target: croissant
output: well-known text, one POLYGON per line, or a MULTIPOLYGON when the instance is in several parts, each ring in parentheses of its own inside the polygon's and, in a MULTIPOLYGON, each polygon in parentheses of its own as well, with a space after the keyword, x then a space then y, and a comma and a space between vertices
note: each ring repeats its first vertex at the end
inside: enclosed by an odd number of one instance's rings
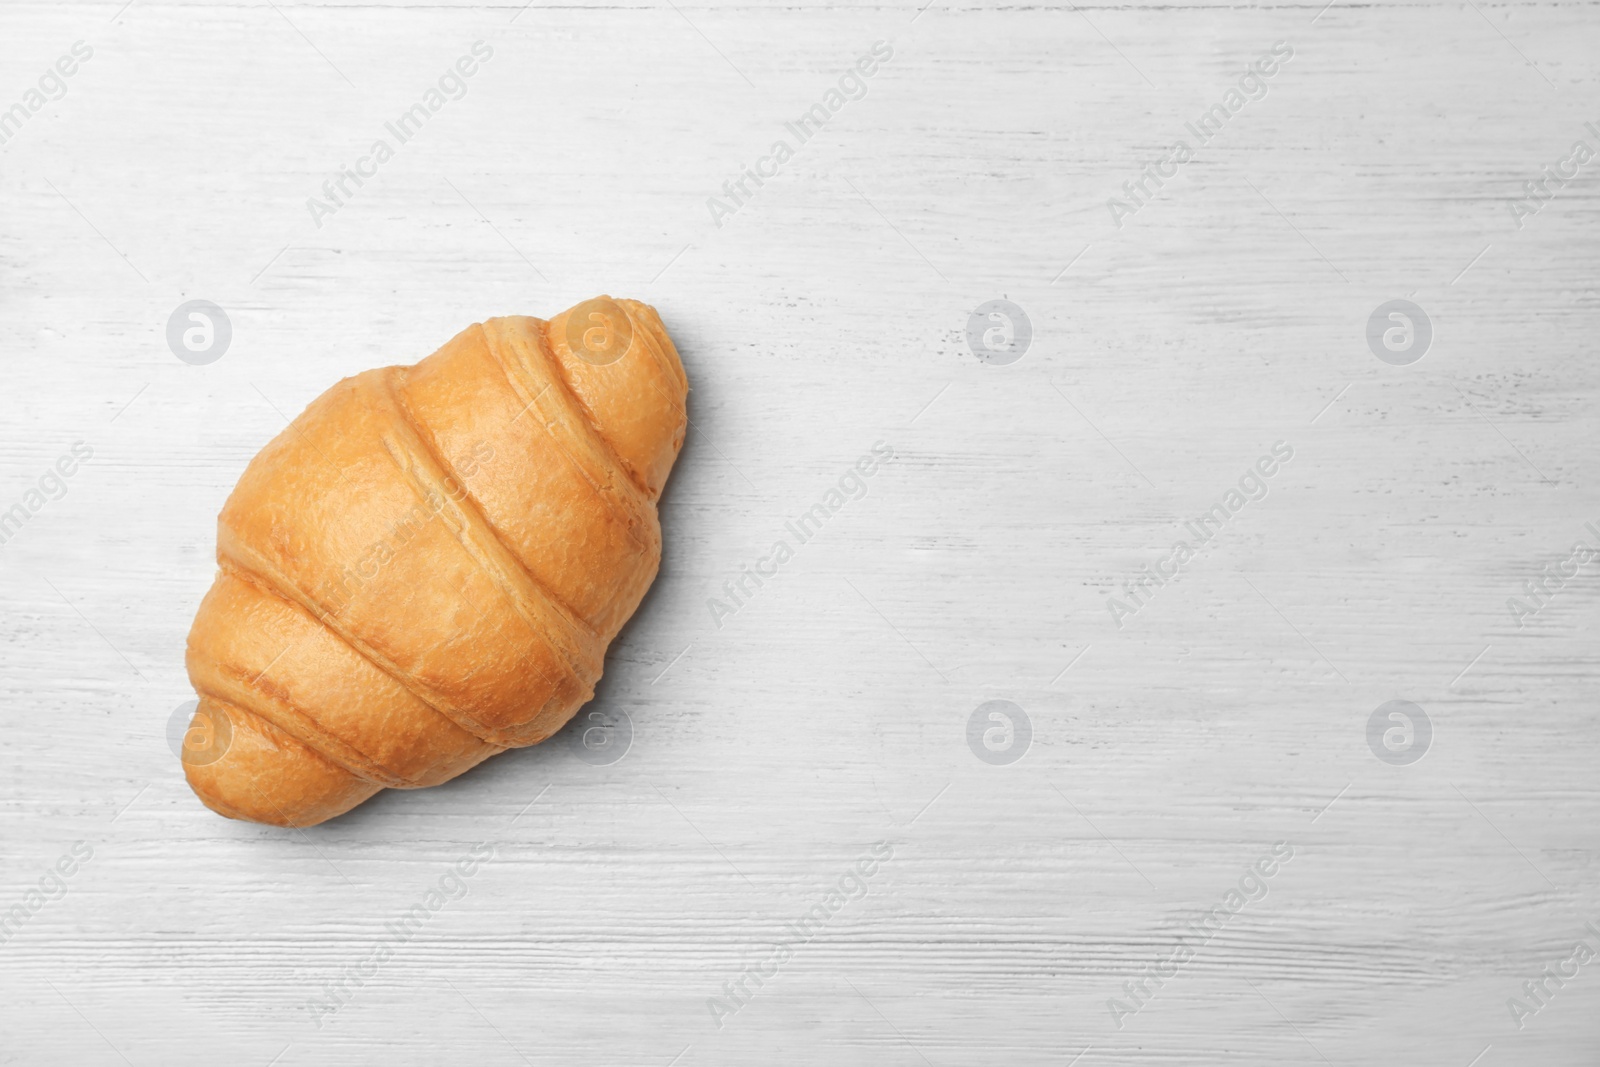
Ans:
POLYGON ((662 548, 657 502, 685 437, 687 381, 679 357, 653 307, 599 296, 546 321, 528 317, 495 318, 469 327, 415 366, 375 369, 341 381, 317 398, 252 460, 218 516, 217 574, 188 636, 186 666, 199 700, 181 751, 187 782, 205 805, 227 817, 302 828, 341 815, 385 788, 418 788, 446 782, 504 749, 537 744, 557 732, 592 695, 608 645, 637 607, 658 571, 662 548))

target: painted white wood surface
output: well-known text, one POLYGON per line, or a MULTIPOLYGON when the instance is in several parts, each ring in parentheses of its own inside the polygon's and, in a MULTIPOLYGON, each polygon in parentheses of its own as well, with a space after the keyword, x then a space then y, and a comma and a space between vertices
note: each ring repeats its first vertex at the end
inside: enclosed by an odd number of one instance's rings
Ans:
POLYGON ((1600 1053, 1600 963, 1581 969, 1518 1029, 1506 1002, 1600 921, 1596 564, 1518 629, 1506 602, 1596 522, 1596 162, 1518 228, 1509 203, 1600 120, 1595 4, 1040 6, 518 5, 160 4, 7 4, 0 14, 0 108, 18 101, 80 39, 94 54, 0 152, 0 510, 14 505, 77 440, 94 455, 0 552, 0 914, 79 840, 94 854, 0 949, 0 1063, 1293 1064, 1590 1065, 1600 1053), (655 590, 613 649, 596 705, 632 716, 633 747, 611 767, 577 760, 566 735, 428 791, 386 794, 338 822, 300 834, 224 821, 193 800, 164 738, 168 714, 187 698, 182 639, 212 572, 213 517, 250 455, 338 376, 422 356, 470 321, 500 313, 549 314, 602 290, 655 302, 684 352, 695 426, 664 503, 666 562, 655 590), (1295 455, 1189 568, 1119 630, 1105 602, 1279 440, 1295 455), (706 604, 878 440, 898 457, 720 629, 706 604), (320 229, 305 203, 479 39, 494 57, 320 229), (1295 55, 1138 214, 1115 227, 1105 204, 1280 40, 1295 55), (1106 1004, 1280 840, 1295 858, 1120 1030, 1106 1004), (880 39, 894 57, 733 216, 714 226, 707 202, 880 39), (707 1006, 880 840, 893 858, 720 1029, 707 1006), (307 1008, 478 841, 496 855, 329 1019, 307 1008), (1420 363, 1390 367, 1367 350, 1367 316, 1395 297, 1423 306, 1436 334, 1420 363), (235 336, 221 361, 190 367, 165 346, 168 314, 195 297, 226 308, 235 336), (979 363, 963 335, 970 311, 1000 297, 1026 309, 1034 342, 1012 366, 979 363), (1435 733, 1421 762, 1391 767, 1368 750, 1367 717, 1391 698, 1423 706, 1435 733), (994 698, 1025 708, 1034 739, 1019 763, 991 767, 966 747, 968 715, 994 698))

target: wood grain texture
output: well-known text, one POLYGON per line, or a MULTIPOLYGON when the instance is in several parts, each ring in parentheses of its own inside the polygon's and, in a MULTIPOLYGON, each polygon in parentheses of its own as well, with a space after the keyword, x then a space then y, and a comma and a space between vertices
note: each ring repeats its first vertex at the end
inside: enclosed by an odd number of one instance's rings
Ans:
POLYGON ((94 53, 0 151, 0 342, 8 356, 0 450, 0 512, 19 502, 78 440, 94 454, 0 549, 0 919, 80 840, 94 855, 0 947, 0 1063, 1071 1064, 1593 1065, 1600 1036, 1600 964, 1582 968, 1518 1029, 1506 1002, 1600 923, 1596 570, 1589 564, 1519 629, 1506 602, 1597 523, 1595 162, 1518 227, 1509 204, 1600 120, 1595 4, 929 6, 171 4, 8 4, 0 17, 0 108, 11 106, 78 40, 94 53), (657 305, 689 369, 693 428, 664 500, 662 576, 612 650, 594 707, 632 717, 632 748, 609 767, 577 759, 570 732, 431 790, 389 794, 305 834, 222 821, 192 798, 166 741, 167 717, 187 699, 182 640, 211 575, 215 514, 251 455, 333 380, 375 366, 415 360, 476 319, 553 312, 602 291, 657 305), (1185 571, 1118 629, 1106 605, 1279 440, 1295 453, 1185 571), (1295 856, 1119 1030, 1106 1006, 1280 840, 1295 856), (1120 229, 1106 206, 1280 40, 1295 56, 1120 229), (306 204, 481 39, 494 57, 319 228, 306 204), (880 39, 894 57, 720 227, 706 206, 880 39), (707 607, 880 440, 896 455, 731 616, 707 607), (882 840, 893 854, 720 1028, 707 1007, 882 840), (234 338, 222 360, 191 367, 167 349, 167 316, 196 297, 226 308, 234 338), (1435 332, 1421 362, 1391 367, 1367 349, 1367 318, 1392 298, 1420 304, 1435 332), (970 312, 996 298, 1026 309, 1034 341, 1009 367, 979 362, 964 336, 970 312), (1392 767, 1367 747, 1368 717, 1393 698, 1424 707, 1434 734, 1421 762, 1392 767), (1025 708, 1034 736, 1020 762, 992 767, 967 748, 968 716, 996 698, 1025 708), (404 915, 480 842, 494 853, 379 966, 352 982, 404 915), (344 976, 349 1000, 330 1016, 310 1007, 344 976))

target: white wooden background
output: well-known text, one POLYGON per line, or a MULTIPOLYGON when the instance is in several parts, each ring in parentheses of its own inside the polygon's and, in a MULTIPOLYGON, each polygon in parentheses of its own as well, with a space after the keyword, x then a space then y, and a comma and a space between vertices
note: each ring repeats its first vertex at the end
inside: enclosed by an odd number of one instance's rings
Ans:
POLYGON ((1597 162, 1518 230, 1508 203, 1600 121, 1594 3, 973 4, 826 5, 670 0, 657 4, 10 3, 0 13, 0 109, 15 102, 80 39, 94 55, 0 152, 0 509, 12 506, 80 439, 95 455, 0 553, 0 914, 80 840, 94 855, 0 950, 0 1062, 26 1064, 1285 1064, 1593 1065, 1600 1056, 1600 963, 1583 969, 1519 1030, 1506 1002, 1600 921, 1596 564, 1519 630, 1505 602, 1600 519, 1596 482, 1597 162), (690 370, 694 428, 663 504, 667 556, 657 586, 612 650, 596 705, 632 716, 633 747, 611 767, 576 759, 565 735, 428 791, 389 794, 304 834, 224 821, 191 797, 165 739, 168 715, 187 698, 183 637, 212 573, 214 516, 251 454, 339 376, 423 356, 469 322, 500 313, 550 314, 603 290, 658 305, 690 370), (1279 439, 1296 455, 1197 562, 1119 631, 1105 601, 1279 439), (315 228, 304 203, 479 39, 495 57, 347 206, 315 228), (1116 229, 1105 204, 1280 39, 1296 55, 1151 204, 1116 229), (899 457, 720 630, 706 604, 878 440, 899 457), (1119 1030, 1106 1004, 1280 839, 1296 850, 1269 888, 1119 1030), (705 205, 880 38, 895 58, 720 229, 705 205), (879 840, 894 858, 721 1029, 706 1005, 879 840), (476 842, 494 842, 495 858, 320 1029, 308 1007, 476 842), (1435 725, 1430 751, 1410 767, 1380 763, 1365 741, 1368 715, 1391 698, 1417 702, 1435 725), (1367 316, 1395 297, 1422 305, 1436 334, 1420 363, 1390 367, 1367 350, 1367 316), (1002 297, 1026 309, 1035 340, 1015 365, 978 362, 963 336, 972 309, 1002 297), (168 314, 196 297, 226 308, 235 336, 221 361, 191 367, 166 348, 168 314), (1009 767, 981 763, 964 740, 972 709, 1000 698, 1027 710, 1032 748, 1009 767))

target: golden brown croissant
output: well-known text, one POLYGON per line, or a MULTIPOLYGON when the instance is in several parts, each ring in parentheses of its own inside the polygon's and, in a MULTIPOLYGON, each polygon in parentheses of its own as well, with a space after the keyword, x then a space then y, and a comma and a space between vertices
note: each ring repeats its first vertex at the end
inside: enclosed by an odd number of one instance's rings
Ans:
POLYGON ((687 381, 676 351, 653 307, 600 296, 547 321, 526 317, 497 318, 472 326, 415 366, 382 368, 345 379, 320 396, 252 460, 218 517, 218 576, 200 607, 188 640, 187 668, 200 700, 182 751, 186 777, 201 801, 223 815, 283 826, 309 826, 344 813, 382 789, 438 785, 506 748, 536 744, 556 733, 593 694, 607 646, 638 605, 659 569, 661 542, 656 503, 684 439, 687 381))

